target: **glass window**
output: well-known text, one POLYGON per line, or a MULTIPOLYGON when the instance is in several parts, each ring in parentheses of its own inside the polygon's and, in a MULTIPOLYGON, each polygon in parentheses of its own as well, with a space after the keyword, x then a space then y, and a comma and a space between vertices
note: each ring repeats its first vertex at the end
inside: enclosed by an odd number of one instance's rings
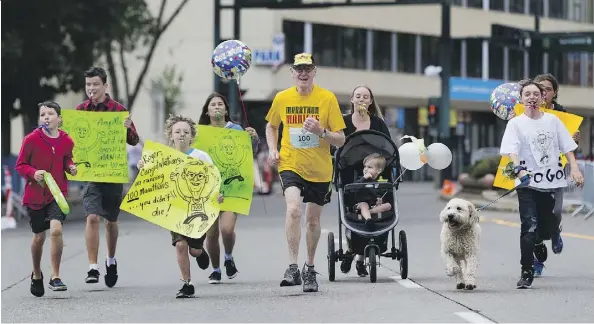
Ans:
POLYGON ((549 68, 549 72, 555 76, 560 84, 573 85, 581 86, 581 53, 549 53, 549 59, 548 64, 549 68))
POLYGON ((508 76, 510 81, 515 82, 524 79, 524 51, 510 48, 509 51, 509 71, 508 76))
POLYGON ((564 64, 566 67, 563 72, 566 73, 566 84, 580 86, 581 84, 581 71, 582 73, 581 64, 581 53, 577 52, 578 53, 564 53, 564 64))
POLYGON ((462 0, 452 0, 451 3, 453 5, 458 6, 462 6, 462 0))
POLYGON ((563 69, 563 57, 561 53, 553 52, 549 52, 548 55, 548 59, 547 63, 548 67, 548 72, 554 75, 559 83, 562 84, 566 84, 566 79, 564 79, 565 75, 561 72, 563 69))
POLYGON ((571 20, 581 22, 584 20, 584 12, 585 8, 584 7, 585 3, 581 1, 575 1, 569 4, 570 8, 570 11, 568 17, 571 20))
POLYGON ((509 11, 515 13, 520 13, 524 14, 525 12, 525 4, 524 0, 512 0, 510 1, 509 2, 509 11))
POLYGON ((542 16, 544 11, 544 5, 543 1, 545 0, 530 0, 530 7, 529 7, 531 16, 532 15, 537 15, 542 16))
POLYGON ((549 17, 551 18, 555 18, 566 19, 567 17, 567 11, 566 0, 550 0, 548 1, 549 5, 549 17))
POLYGON ((415 73, 416 44, 416 36, 412 34, 397 33, 397 42, 398 46, 397 58, 398 56, 397 65, 397 72, 411 73, 415 73))
MULTIPOLYGON (((594 53, 589 53, 588 56, 588 62, 586 65, 588 68, 588 79, 586 85, 589 87, 594 87, 594 53)), ((593 127, 594 129, 594 126, 592 126, 593 127)))
POLYGON ((455 76, 462 76, 461 69, 462 47, 462 42, 460 39, 456 39, 451 42, 453 42, 452 47, 452 57, 451 55, 452 63, 452 75, 455 76))
POLYGON ((504 68, 503 63, 504 51, 504 47, 493 44, 489 44, 489 79, 496 79, 503 80, 504 76, 504 68))
POLYGON ((284 20, 283 23, 283 32, 285 35, 285 62, 292 62, 293 56, 304 51, 304 22, 284 20))
POLYGON ((428 65, 440 66, 439 47, 439 38, 434 36, 421 36, 421 68, 424 72, 424 70, 428 65))
POLYGON ((467 0, 467 7, 472 8, 478 8, 482 9, 483 7, 483 0, 467 0))
POLYGON ((312 31, 313 35, 312 43, 313 47, 312 52, 318 66, 340 67, 339 63, 340 63, 341 54, 338 50, 341 42, 340 31, 339 27, 319 24, 312 24, 312 31))
POLYGON ((366 69, 366 55, 367 33, 365 29, 343 27, 339 27, 339 31, 342 37, 342 41, 339 45, 339 49, 341 54, 341 61, 340 67, 355 69, 366 69))
POLYGON ((490 0, 489 7, 490 5, 490 10, 504 11, 505 10, 504 5, 504 0, 490 0))
POLYGON ((466 72, 468 77, 481 78, 482 76, 482 40, 478 39, 467 39, 466 44, 467 70, 466 72))
POLYGON ((392 47, 392 33, 384 31, 373 31, 373 70, 384 71, 391 71, 392 47))

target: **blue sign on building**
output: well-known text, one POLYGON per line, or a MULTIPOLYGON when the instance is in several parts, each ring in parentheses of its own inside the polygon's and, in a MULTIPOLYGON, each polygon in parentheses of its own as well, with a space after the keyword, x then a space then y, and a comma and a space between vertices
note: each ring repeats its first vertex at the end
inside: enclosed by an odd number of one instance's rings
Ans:
POLYGON ((489 101, 492 91, 498 86, 506 82, 502 80, 486 80, 471 78, 452 77, 450 80, 450 100, 472 101, 485 102, 489 101))

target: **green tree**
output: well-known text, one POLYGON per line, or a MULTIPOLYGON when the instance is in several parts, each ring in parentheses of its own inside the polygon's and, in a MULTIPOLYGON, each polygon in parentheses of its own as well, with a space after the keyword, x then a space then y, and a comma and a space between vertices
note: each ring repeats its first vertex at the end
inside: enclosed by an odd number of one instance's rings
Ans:
POLYGON ((172 13, 166 18, 165 13, 167 6, 167 0, 162 0, 157 15, 149 19, 138 24, 132 24, 126 28, 120 31, 120 35, 105 45, 104 50, 106 61, 111 79, 114 96, 120 99, 126 103, 128 109, 132 111, 135 101, 143 83, 151 63, 153 56, 158 44, 159 40, 182 10, 187 4, 189 0, 184 0, 177 4, 172 13), (145 50, 139 57, 144 59, 143 66, 133 82, 132 83, 125 54, 134 52, 140 49, 145 50), (119 69, 123 78, 123 89, 120 85, 120 81, 117 77, 117 70, 119 69), (119 59, 114 59, 114 53, 117 53, 119 59))
POLYGON ((174 65, 171 65, 164 68, 162 75, 158 78, 153 79, 153 83, 156 89, 158 89, 163 92, 164 104, 164 115, 166 119, 170 114, 174 114, 180 107, 181 101, 182 85, 184 78, 183 72, 178 72, 174 65))
MULTIPOLYGON (((2 155, 10 155, 11 133, 11 119, 19 115, 23 116, 25 133, 27 133, 37 125, 38 116, 37 103, 70 91, 79 92, 84 89, 83 72, 102 57, 106 59, 114 89, 118 89, 113 54, 116 48, 121 54, 136 49, 140 45, 148 46, 148 50, 144 56, 145 64, 131 90, 125 85, 127 104, 132 106, 142 83, 159 40, 164 32, 188 1, 184 0, 169 18, 165 19, 163 13, 168 0, 163 0, 157 17, 151 15, 144 0, 111 0, 91 1, 69 0, 20 0, 16 1, 3 1, 2 6, 2 17, 3 21, 1 54, 3 67, 2 72, 2 155), (21 103, 19 109, 14 108, 17 101, 21 103)), ((126 85, 128 77, 127 69, 123 66, 126 85)))

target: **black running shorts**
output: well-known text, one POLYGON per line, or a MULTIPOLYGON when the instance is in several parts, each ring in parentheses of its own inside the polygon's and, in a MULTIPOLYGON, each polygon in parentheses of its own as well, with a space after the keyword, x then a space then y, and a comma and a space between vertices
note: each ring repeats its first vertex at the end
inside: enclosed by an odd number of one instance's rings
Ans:
POLYGON ((61 210, 55 200, 38 210, 36 210, 26 207, 29 219, 29 223, 33 233, 36 234, 42 233, 49 229, 50 229, 50 220, 59 220, 62 224, 66 217, 66 216, 61 210))
POLYGON ((323 206, 330 202, 332 190, 331 182, 313 182, 305 180, 298 174, 292 171, 281 171, 279 174, 283 192, 290 187, 296 187, 301 190, 301 194, 304 203, 314 203, 320 206, 323 206))

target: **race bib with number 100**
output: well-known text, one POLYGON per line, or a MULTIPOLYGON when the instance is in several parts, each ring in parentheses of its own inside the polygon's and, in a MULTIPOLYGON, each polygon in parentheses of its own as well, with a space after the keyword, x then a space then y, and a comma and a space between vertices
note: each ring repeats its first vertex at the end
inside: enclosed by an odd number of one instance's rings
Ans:
POLYGON ((290 141, 292 146, 298 149, 305 149, 310 148, 319 147, 320 143, 320 137, 302 128, 290 128, 289 131, 290 137, 290 141))

